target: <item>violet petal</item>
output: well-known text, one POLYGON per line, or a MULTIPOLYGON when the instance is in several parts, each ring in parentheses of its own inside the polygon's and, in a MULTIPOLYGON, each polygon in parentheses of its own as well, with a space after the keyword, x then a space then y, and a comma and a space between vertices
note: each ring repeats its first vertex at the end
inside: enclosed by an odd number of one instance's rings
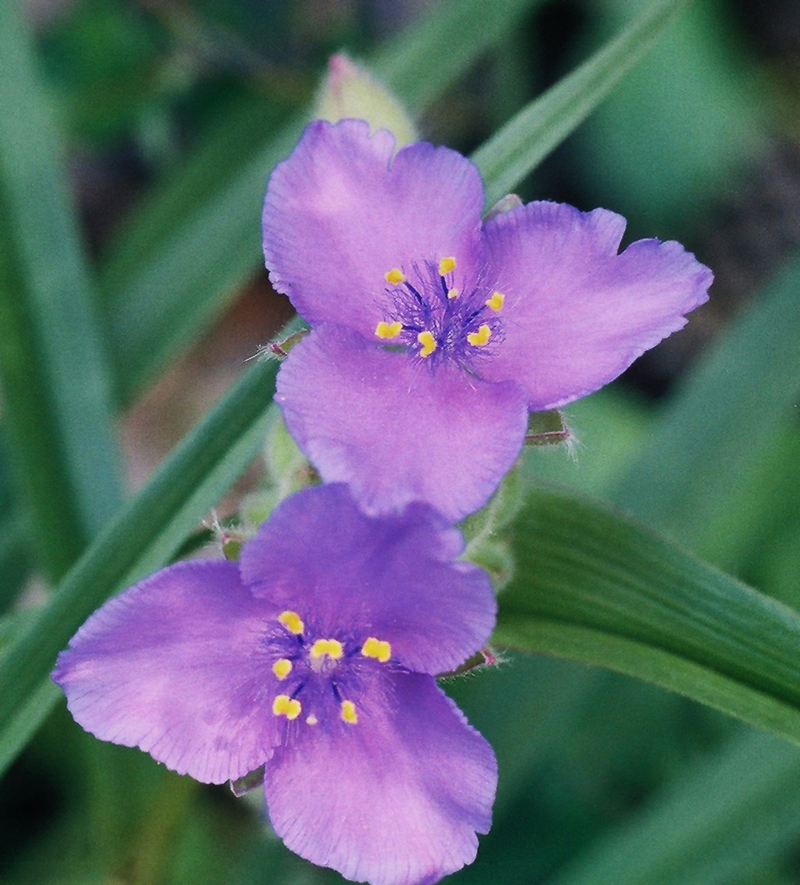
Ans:
POLYGON ((243 550, 241 561, 242 577, 255 594, 269 599, 276 608, 296 611, 303 618, 313 613, 315 627, 324 635, 335 635, 344 628, 355 629, 391 644, 392 658, 409 669, 435 674, 455 668, 485 643, 493 627, 496 605, 490 582, 484 571, 469 563, 452 561, 463 551, 463 538, 438 514, 425 504, 412 504, 401 514, 372 518, 360 512, 345 484, 331 484, 301 491, 282 503, 243 550))
POLYGON ((496 216, 485 224, 484 240, 496 285, 506 298, 502 311, 504 340, 496 355, 481 367, 481 377, 495 381, 513 378, 526 386, 531 410, 553 409, 595 390, 614 379, 642 353, 685 324, 685 314, 707 300, 707 290, 713 278, 711 272, 675 241, 640 240, 617 254, 626 220, 602 208, 585 214, 568 205, 537 201, 496 216))
POLYGON ((316 864, 332 867, 349 879, 379 885, 423 885, 431 883, 473 861, 477 848, 476 832, 485 833, 489 829, 497 776, 496 763, 489 744, 467 724, 462 714, 427 675, 395 673, 385 681, 390 683, 391 698, 369 697, 362 700, 357 724, 335 723, 329 729, 318 726, 301 729, 291 747, 279 749, 266 769, 265 785, 268 811, 274 828, 289 848, 316 864))
POLYGON ((344 120, 334 125, 320 120, 308 125, 290 157, 276 167, 269 182, 262 217, 264 255, 274 287, 289 296, 296 309, 312 324, 329 321, 347 325, 370 339, 382 314, 380 308, 386 286, 385 273, 406 263, 456 256, 465 269, 477 266, 483 189, 476 167, 455 151, 421 142, 402 148, 392 160, 395 139, 384 129, 369 137, 369 125, 363 120, 344 120))
POLYGON ((523 443, 527 419, 525 390, 514 382, 495 384, 482 382, 457 367, 444 364, 433 368, 409 358, 405 353, 386 352, 342 328, 325 325, 317 329, 295 347, 279 373, 276 401, 281 405, 289 431, 327 482, 349 482, 363 507, 372 512, 396 510, 415 500, 426 501, 454 522, 484 505, 514 461, 523 443))
POLYGON ((70 711, 79 724, 99 738, 127 746, 138 746, 175 771, 208 783, 220 783, 243 776, 267 760, 278 733, 263 691, 272 675, 261 653, 262 629, 271 609, 265 601, 253 597, 240 581, 237 564, 224 561, 193 561, 168 567, 108 601, 90 617, 59 656, 53 678, 64 689, 70 711))

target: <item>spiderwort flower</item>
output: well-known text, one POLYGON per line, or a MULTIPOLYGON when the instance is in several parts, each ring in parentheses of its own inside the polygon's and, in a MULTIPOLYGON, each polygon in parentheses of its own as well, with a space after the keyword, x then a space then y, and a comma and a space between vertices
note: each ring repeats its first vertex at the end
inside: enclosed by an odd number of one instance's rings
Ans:
POLYGON ((383 885, 430 883, 474 860, 478 833, 488 832, 496 781, 496 763, 490 747, 436 685, 433 674, 451 670, 482 646, 492 629, 496 602, 484 571, 455 559, 463 549, 462 535, 427 505, 412 504, 401 513, 381 518, 367 517, 356 506, 346 486, 335 484, 303 490, 282 503, 243 549, 240 561, 190 561, 167 567, 106 603, 85 623, 59 658, 54 675, 77 722, 101 739, 140 748, 178 772, 212 784, 240 778, 264 763, 267 810, 277 833, 292 850, 315 863, 332 867, 351 879, 383 885))
POLYGON ((483 189, 476 167, 455 151, 418 142, 397 151, 390 132, 370 133, 366 122, 310 123, 290 157, 274 169, 263 210, 263 246, 272 281, 314 328, 292 351, 280 371, 277 398, 291 433, 326 481, 350 481, 362 505, 372 512, 395 509, 414 499, 426 500, 454 521, 483 505, 516 457, 524 439, 528 412, 559 407, 610 382, 640 354, 685 324, 684 314, 706 300, 712 273, 676 242, 639 241, 617 254, 626 221, 603 208, 586 213, 560 203, 534 202, 481 221, 483 189))

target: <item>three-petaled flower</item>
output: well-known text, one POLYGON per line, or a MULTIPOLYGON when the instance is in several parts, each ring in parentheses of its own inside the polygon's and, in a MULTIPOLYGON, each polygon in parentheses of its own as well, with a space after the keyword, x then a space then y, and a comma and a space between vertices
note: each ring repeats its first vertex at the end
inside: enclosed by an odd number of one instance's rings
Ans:
POLYGON ((54 674, 78 723, 101 739, 141 748, 174 770, 211 784, 237 779, 265 763, 265 794, 272 825, 290 848, 311 861, 337 869, 348 878, 378 885, 420 885, 432 882, 474 860, 478 832, 488 832, 497 774, 492 749, 437 686, 433 675, 455 668, 483 645, 492 629, 496 605, 488 578, 478 567, 456 559, 463 549, 462 535, 430 507, 417 503, 392 516, 368 517, 356 506, 346 486, 335 484, 304 490, 286 500, 243 548, 240 561, 191 561, 170 566, 115 597, 91 616, 59 658, 54 674))
POLYGON ((272 281, 314 328, 291 352, 279 375, 277 396, 290 432, 327 481, 351 482, 355 495, 369 512, 390 511, 414 500, 426 500, 453 521, 482 506, 515 459, 525 436, 528 412, 559 407, 612 381, 641 353, 684 325, 684 315, 705 300, 713 274, 675 241, 639 240, 618 253, 625 219, 602 208, 586 214, 564 204, 536 202, 493 215, 482 223, 483 187, 475 165, 450 149, 417 142, 396 152, 392 135, 384 130, 371 135, 366 121, 346 120, 334 125, 317 121, 308 126, 291 156, 277 167, 270 180, 263 211, 263 246, 272 281))

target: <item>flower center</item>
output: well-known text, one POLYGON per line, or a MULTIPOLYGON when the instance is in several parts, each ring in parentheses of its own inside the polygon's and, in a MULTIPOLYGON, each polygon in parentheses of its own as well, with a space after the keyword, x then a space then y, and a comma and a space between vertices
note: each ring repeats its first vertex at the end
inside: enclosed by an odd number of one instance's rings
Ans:
POLYGON ((358 695, 374 666, 389 663, 392 654, 390 642, 371 636, 356 636, 342 631, 338 636, 314 635, 315 631, 309 628, 297 612, 286 610, 277 617, 279 625, 267 639, 270 655, 274 658, 271 669, 278 683, 272 705, 273 715, 286 717, 289 722, 300 720, 312 726, 324 721, 338 720, 348 725, 356 725, 359 719, 358 695))
POLYGON ((403 345, 416 357, 435 365, 444 361, 454 361, 465 369, 473 368, 476 361, 490 355, 502 339, 502 320, 499 314, 504 304, 505 296, 479 279, 471 280, 457 274, 457 263, 455 257, 447 256, 435 261, 414 262, 408 267, 391 269, 385 274, 387 302, 383 319, 376 325, 375 334, 377 338, 388 343, 403 345))

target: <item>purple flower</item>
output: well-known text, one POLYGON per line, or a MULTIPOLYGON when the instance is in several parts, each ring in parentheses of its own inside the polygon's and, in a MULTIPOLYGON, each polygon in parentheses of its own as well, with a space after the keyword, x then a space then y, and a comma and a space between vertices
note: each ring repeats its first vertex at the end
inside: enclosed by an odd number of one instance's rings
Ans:
POLYGON ((564 204, 537 201, 493 216, 482 224, 483 189, 476 167, 455 151, 418 142, 395 152, 392 134, 383 130, 370 137, 366 121, 346 120, 334 125, 318 121, 308 126, 291 156, 273 171, 263 211, 264 253, 272 281, 315 329, 292 352, 280 372, 277 397, 289 429, 326 481, 349 481, 362 505, 371 512, 396 509, 413 500, 426 500, 453 521, 482 506, 515 459, 524 439, 528 411, 557 408, 614 380, 639 354, 685 324, 684 314, 706 300, 713 274, 677 243, 641 240, 617 254, 626 221, 605 209, 584 213, 564 204))
POLYGON ((77 722, 101 739, 141 748, 176 771, 213 784, 239 778, 265 763, 266 801, 272 824, 287 846, 312 862, 335 868, 348 878, 383 885, 431 883, 475 859, 477 834, 488 832, 497 776, 492 749, 437 686, 433 674, 453 669, 485 643, 494 624, 495 601, 487 576, 476 566, 453 560, 463 551, 463 537, 427 505, 413 504, 400 514, 375 519, 360 512, 343 484, 309 488, 286 500, 243 548, 240 562, 192 561, 168 567, 112 599, 90 617, 58 659, 54 675, 77 722))

